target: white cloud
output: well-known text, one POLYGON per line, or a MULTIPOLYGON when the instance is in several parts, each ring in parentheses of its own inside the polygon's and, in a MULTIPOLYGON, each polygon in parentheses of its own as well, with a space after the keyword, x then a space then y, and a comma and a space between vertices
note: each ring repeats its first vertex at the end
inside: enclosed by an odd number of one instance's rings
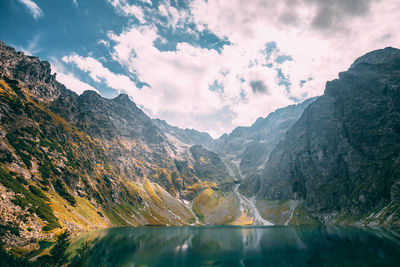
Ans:
POLYGON ((115 74, 108 69, 103 66, 101 62, 91 57, 82 57, 74 54, 66 56, 61 59, 66 63, 71 63, 75 64, 78 68, 87 73, 88 73, 91 78, 96 82, 101 83, 105 83, 109 87, 114 89, 120 92, 127 90, 137 90, 136 84, 132 81, 127 76, 119 74, 115 74))
POLYGON ((132 16, 136 17, 139 21, 140 23, 144 23, 145 22, 143 10, 139 7, 135 5, 127 3, 129 2, 125 0, 107 0, 107 2, 111 4, 119 14, 126 16, 132 16))
POLYGON ((78 7, 78 1, 76 0, 72 0, 75 7, 78 7))
POLYGON ((88 84, 81 81, 71 73, 67 73, 67 74, 59 72, 57 72, 57 76, 56 76, 58 81, 63 84, 69 89, 75 92, 80 95, 81 94, 86 90, 90 90, 95 91, 100 94, 100 92, 95 88, 88 84))
POLYGON ((181 109, 187 112, 196 110, 201 113, 219 105, 216 94, 208 90, 208 76, 216 71, 212 64, 217 58, 218 53, 207 49, 195 48, 185 43, 180 43, 177 48, 177 51, 169 51, 161 52, 153 46, 153 41, 158 37, 154 28, 143 27, 139 28, 133 28, 119 35, 110 35, 110 38, 115 42, 113 58, 128 68, 131 72, 135 72, 140 80, 147 83, 156 91, 163 94, 163 100, 159 106, 148 107, 156 114, 162 111, 171 111, 171 109, 181 109), (206 61, 211 65, 207 67, 205 64, 206 61), (204 103, 199 100, 208 100, 204 103), (206 85, 204 88, 200 85, 206 85))
POLYGON ((149 87, 145 86, 139 89, 133 81, 128 76, 121 74, 116 74, 110 71, 108 68, 104 67, 102 63, 91 57, 82 57, 72 53, 72 55, 66 56, 61 59, 66 63, 70 63, 76 65, 81 70, 85 72, 96 82, 106 84, 108 87, 116 90, 120 93, 126 93, 133 97, 133 100, 138 104, 144 107, 148 112, 157 112, 157 107, 161 107, 162 100, 166 98, 162 91, 156 91, 149 87), (147 109, 148 107, 152 107, 151 109, 147 109))
POLYGON ((101 39, 103 40, 99 40, 97 43, 106 46, 104 47, 109 47, 109 45, 110 45, 108 41, 101 39))
POLYGON ((61 62, 54 58, 51 58, 51 63, 52 73, 56 73, 56 80, 63 84, 69 89, 75 92, 80 95, 81 94, 85 91, 88 90, 96 91, 97 93, 101 94, 97 89, 92 86, 88 84, 83 82, 72 73, 68 72, 62 64, 61 62))
POLYGON ((150 0, 140 0, 144 3, 146 3, 150 5, 151 6, 152 5, 152 1, 150 0))
MULTIPOLYGON (((172 6, 166 3, 158 5, 158 10, 161 16, 167 18, 168 24, 167 26, 175 30, 176 28, 180 28, 181 29, 185 28, 187 23, 192 21, 194 19, 190 16, 189 11, 188 11, 184 9, 179 10, 172 6)), ((158 23, 163 23, 160 21, 158 21, 158 23)), ((191 29, 187 29, 185 30, 189 30, 191 29)))
POLYGON ((169 41, 158 34, 157 29, 147 17, 142 9, 123 0, 108 0, 121 15, 137 17, 142 25, 129 25, 121 34, 109 33, 103 43, 108 45, 112 52, 112 58, 148 85, 140 89, 125 75, 112 73, 94 58, 72 55, 64 57, 63 61, 72 63, 85 72, 96 82, 103 82, 110 87, 127 93, 152 116, 160 117, 175 125, 207 131, 215 136, 227 132, 240 125, 249 125, 260 116, 265 116, 276 109, 293 103, 293 99, 303 99, 322 94, 326 81, 336 78, 338 72, 346 70, 355 59, 368 51, 390 45, 400 47, 400 34, 397 29, 397 21, 400 21, 399 3, 393 0, 381 1, 358 0, 352 1, 306 0, 287 0, 283 1, 261 0, 250 1, 232 0, 207 1, 197 0, 191 2, 190 10, 179 10, 166 3, 158 4, 157 13, 169 19, 166 25, 173 29, 184 29, 185 24, 192 22, 196 24, 197 30, 207 29, 223 39, 227 39, 232 43, 223 47, 220 52, 191 45, 187 43, 178 43, 175 51, 160 51, 154 45, 155 40, 169 41), (276 42, 277 48, 267 57, 264 46, 269 42, 276 42), (277 64, 277 59, 282 55, 291 56, 292 60, 277 64), (290 84, 289 92, 278 74, 279 70, 290 84), (255 82, 263 90, 254 90, 255 82), (214 91, 209 89, 217 84, 214 91))
POLYGON ((235 46, 242 47, 248 51, 260 49, 267 41, 275 41, 282 52, 292 56, 294 60, 290 62, 285 62, 282 70, 291 80, 291 97, 301 97, 305 92, 310 96, 322 94, 325 82, 337 77, 337 73, 346 69, 354 61, 356 57, 374 49, 382 48, 388 45, 400 46, 400 35, 395 28, 400 18, 399 5, 398 1, 393 0, 381 1, 358 0, 354 1, 326 1, 322 0, 302 1, 250 1, 230 0, 210 1, 196 0, 192 3, 191 10, 197 24, 206 27, 222 38, 228 38, 235 46), (313 80, 300 87, 300 81, 309 78, 313 76, 313 80), (390 39, 381 39, 386 35, 390 39), (327 18, 321 19, 324 14, 327 18))
POLYGON ((44 14, 42 10, 40 8, 34 1, 30 0, 17 0, 21 3, 27 8, 32 15, 35 20, 36 20, 43 16, 44 14))
MULTIPOLYGON (((277 75, 275 68, 269 69, 260 65, 267 64, 264 53, 258 49, 249 51, 244 47, 234 45, 224 47, 221 52, 195 47, 187 43, 178 43, 176 51, 159 51, 152 43, 159 37, 155 28, 148 26, 134 26, 119 35, 110 33, 109 37, 114 45, 113 59, 117 61, 129 71, 135 73, 141 82, 145 82, 149 85, 156 101, 141 97, 142 91, 129 92, 137 102, 151 112, 153 116, 162 117, 175 125, 213 132, 218 135, 239 125, 248 125, 261 115, 265 115, 279 107, 293 103, 287 97, 285 87, 278 84, 277 75), (249 83, 254 80, 261 80, 269 87, 268 94, 254 94, 249 83), (216 121, 212 121, 212 116, 218 117, 218 112, 230 112, 236 114, 229 123, 216 121), (216 81, 224 87, 223 91, 211 91, 210 86, 216 81), (259 62, 251 66, 250 61, 259 62), (242 94, 245 93, 245 100, 243 100, 242 94), (198 118, 207 118, 207 121, 202 120, 198 118), (244 84, 239 79, 245 79, 244 84), (143 102, 138 102, 140 98, 143 102)), ((274 58, 269 60, 275 67, 274 58)))

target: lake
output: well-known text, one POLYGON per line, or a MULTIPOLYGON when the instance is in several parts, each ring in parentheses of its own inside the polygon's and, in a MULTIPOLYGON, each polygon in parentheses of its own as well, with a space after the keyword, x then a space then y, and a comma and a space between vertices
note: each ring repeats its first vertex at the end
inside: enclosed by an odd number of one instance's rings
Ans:
POLYGON ((86 233, 77 238, 73 244, 74 248, 81 242, 87 240, 94 240, 89 266, 257 266, 400 266, 400 231, 383 229, 341 227, 281 226, 255 227, 213 226, 189 226, 187 227, 142 227, 114 228, 86 233))

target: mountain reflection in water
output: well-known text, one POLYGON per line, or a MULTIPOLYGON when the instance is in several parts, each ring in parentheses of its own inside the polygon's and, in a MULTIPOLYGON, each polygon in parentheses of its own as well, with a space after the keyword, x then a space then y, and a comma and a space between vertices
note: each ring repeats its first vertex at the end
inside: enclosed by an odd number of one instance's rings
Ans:
POLYGON ((90 266, 400 266, 400 237, 399 232, 386 229, 329 227, 240 227, 218 226, 204 226, 202 227, 159 227, 115 228, 88 233, 79 237, 72 246, 76 247, 81 242, 87 240, 94 240, 90 260, 90 266))

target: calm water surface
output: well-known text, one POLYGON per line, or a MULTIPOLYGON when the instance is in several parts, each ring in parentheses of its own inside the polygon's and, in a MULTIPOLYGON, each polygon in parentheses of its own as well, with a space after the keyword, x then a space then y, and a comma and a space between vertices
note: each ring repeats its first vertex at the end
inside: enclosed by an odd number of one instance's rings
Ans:
POLYGON ((90 262, 90 266, 252 266, 400 266, 400 232, 386 229, 327 227, 255 227, 204 226, 200 227, 155 227, 115 228, 88 233, 79 237, 74 246, 85 240, 94 240, 90 262))

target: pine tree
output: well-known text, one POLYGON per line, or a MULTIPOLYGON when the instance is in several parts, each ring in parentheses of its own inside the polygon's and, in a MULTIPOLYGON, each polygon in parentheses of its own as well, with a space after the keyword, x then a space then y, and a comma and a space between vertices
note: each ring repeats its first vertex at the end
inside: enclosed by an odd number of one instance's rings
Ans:
POLYGON ((71 263, 70 267, 82 267, 89 266, 89 259, 92 252, 91 247, 92 249, 92 245, 90 241, 86 241, 81 244, 80 249, 79 247, 76 251, 76 255, 73 259, 71 263))
POLYGON ((67 263, 70 255, 71 254, 67 252, 67 248, 68 248, 70 244, 70 240, 69 238, 71 234, 68 230, 67 230, 60 235, 59 235, 56 243, 52 249, 50 250, 52 263, 56 266, 60 266, 67 263))

